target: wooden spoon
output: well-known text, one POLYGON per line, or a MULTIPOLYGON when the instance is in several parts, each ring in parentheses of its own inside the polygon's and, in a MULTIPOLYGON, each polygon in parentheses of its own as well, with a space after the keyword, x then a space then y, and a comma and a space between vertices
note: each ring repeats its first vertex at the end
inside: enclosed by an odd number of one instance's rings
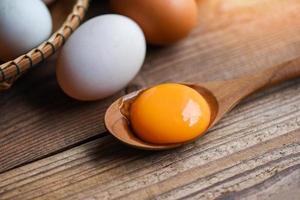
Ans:
MULTIPOLYGON (((300 58, 278 65, 270 67, 266 70, 262 71, 236 79, 221 81, 216 81, 196 84, 182 83, 198 91, 206 99, 210 106, 212 112, 211 121, 208 129, 214 125, 228 112, 243 99, 247 96, 259 90, 273 85, 289 79, 295 78, 300 76, 300 58)), ((182 145, 186 143, 181 143, 161 145, 153 144, 143 141, 134 134, 130 126, 130 119, 129 112, 131 104, 135 99, 143 90, 140 90, 124 96, 115 101, 107 110, 105 116, 105 124, 110 133, 114 135, 118 139, 128 145, 138 148, 150 150, 161 150, 174 148, 182 145)))

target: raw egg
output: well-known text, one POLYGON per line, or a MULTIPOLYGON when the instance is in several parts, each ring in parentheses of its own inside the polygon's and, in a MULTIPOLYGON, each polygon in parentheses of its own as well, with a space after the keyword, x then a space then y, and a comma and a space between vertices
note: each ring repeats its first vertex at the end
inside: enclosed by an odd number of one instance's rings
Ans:
POLYGON ((112 10, 118 13, 129 17, 136 21, 140 25, 144 32, 146 37, 147 42, 158 45, 163 45, 175 42, 187 36, 192 29, 197 25, 198 13, 197 3, 193 0, 110 0, 110 3, 112 10))
POLYGON ((191 140, 204 133, 207 129, 209 125, 211 117, 211 113, 209 105, 204 97, 195 90, 190 87, 180 84, 170 83, 168 84, 162 84, 151 88, 141 93, 132 104, 130 110, 130 117, 131 125, 135 134, 141 139, 147 142, 155 144, 168 144, 185 142, 191 140))
POLYGON ((113 94, 125 87, 134 77, 138 72, 144 61, 146 50, 146 43, 143 32, 137 24, 129 18, 124 16, 112 14, 107 14, 90 19, 79 27, 71 36, 62 49, 58 57, 56 72, 58 83, 65 93, 74 98, 80 100, 98 100, 104 98, 113 94))

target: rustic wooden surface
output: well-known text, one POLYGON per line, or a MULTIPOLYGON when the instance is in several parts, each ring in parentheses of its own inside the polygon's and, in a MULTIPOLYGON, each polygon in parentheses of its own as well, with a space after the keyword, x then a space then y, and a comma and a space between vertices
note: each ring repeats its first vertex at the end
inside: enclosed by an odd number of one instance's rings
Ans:
MULTIPOLYGON (((114 96, 98 102, 88 103, 77 102, 65 96, 57 85, 54 72, 55 58, 33 70, 20 80, 11 90, 0 95, 0 199, 24 200, 29 199, 112 199, 116 198, 131 199, 147 199, 151 198, 164 199, 299 199, 300 193, 300 80, 290 81, 250 97, 244 101, 202 138, 181 148, 162 152, 150 152, 132 149, 118 142, 106 132, 103 123, 103 115, 106 108, 112 101, 128 91, 162 82, 173 81, 201 81, 233 78, 246 73, 254 73, 259 70, 300 56, 300 2, 296 0, 279 1, 275 0, 200 0, 200 18, 199 26, 186 40, 165 48, 150 47, 147 58, 142 70, 129 87, 114 96)), ((93 15, 103 2, 92 4, 93 15)))

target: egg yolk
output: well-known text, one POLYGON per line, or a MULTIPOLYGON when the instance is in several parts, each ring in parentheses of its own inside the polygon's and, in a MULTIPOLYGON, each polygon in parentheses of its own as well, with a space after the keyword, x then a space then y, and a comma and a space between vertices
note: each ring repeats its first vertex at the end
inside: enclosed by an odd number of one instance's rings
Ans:
POLYGON ((135 134, 141 139, 147 142, 157 144, 165 144, 185 142, 191 140, 204 133, 207 129, 209 125, 211 115, 210 108, 204 97, 195 90, 190 87, 184 85, 171 83, 169 84, 162 84, 149 89, 141 93, 132 104, 130 110, 130 115, 131 125, 135 134))

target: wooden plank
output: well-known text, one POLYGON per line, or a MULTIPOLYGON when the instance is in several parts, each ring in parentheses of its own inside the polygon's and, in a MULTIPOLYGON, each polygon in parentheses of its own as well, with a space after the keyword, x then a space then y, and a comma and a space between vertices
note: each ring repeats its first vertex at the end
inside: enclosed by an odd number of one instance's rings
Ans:
MULTIPOLYGON (((55 70, 56 54, 53 58, 31 71, 19 80, 11 90, 4 93, 0 93, 0 172, 4 171, 17 166, 73 146, 84 141, 91 139, 99 133, 103 133, 104 127, 102 120, 106 108, 115 97, 98 102, 90 103, 85 103, 77 102, 65 96, 58 87, 55 76, 55 70)), ((64 0, 66 3, 51 5, 52 15, 55 22, 54 29, 57 29, 59 24, 72 7, 73 0, 64 0), (63 9, 61 5, 65 6, 63 9)), ((95 3, 91 3, 92 11, 87 14, 91 17, 98 13, 103 13, 102 6, 95 7, 95 3)), ((124 93, 121 91, 118 96, 124 93)))
MULTIPOLYGON (((150 48, 145 64, 141 72, 132 83, 128 90, 168 81, 200 81, 230 78, 297 57, 300 51, 300 24, 299 20, 300 14, 300 3, 296 0, 279 1, 273 0, 254 1, 246 6, 236 0, 223 1, 218 0, 203 1, 200 8, 199 27, 191 34, 189 38, 172 46, 161 48, 150 48)), ((20 80, 13 89, 0 95, 0 173, 16 167, 64 150, 98 137, 102 137, 105 130, 103 123, 103 115, 106 108, 113 100, 125 92, 121 92, 115 96, 98 102, 88 103, 82 103, 72 100, 64 95, 59 89, 55 80, 54 70, 55 60, 46 63, 41 67, 31 71, 28 75, 20 80)), ((238 116, 228 115, 235 119, 224 121, 237 127, 222 125, 234 131, 246 124, 232 123, 236 120, 242 120, 244 112, 238 116)), ((265 113, 263 105, 261 113, 265 113)), ((276 101, 273 106, 278 106, 276 101)))
POLYGON ((189 199, 238 198, 253 198, 264 197, 271 199, 285 195, 285 199, 292 199, 299 194, 300 182, 300 83, 300 79, 279 86, 257 95, 245 101, 233 111, 203 138, 181 148, 168 151, 156 152, 149 152, 132 149, 123 145, 110 136, 104 137, 30 164, 0 174, 0 199, 26 200, 31 199, 112 199, 121 197, 125 199, 147 199, 156 197, 158 199, 170 199, 185 198, 189 199))

